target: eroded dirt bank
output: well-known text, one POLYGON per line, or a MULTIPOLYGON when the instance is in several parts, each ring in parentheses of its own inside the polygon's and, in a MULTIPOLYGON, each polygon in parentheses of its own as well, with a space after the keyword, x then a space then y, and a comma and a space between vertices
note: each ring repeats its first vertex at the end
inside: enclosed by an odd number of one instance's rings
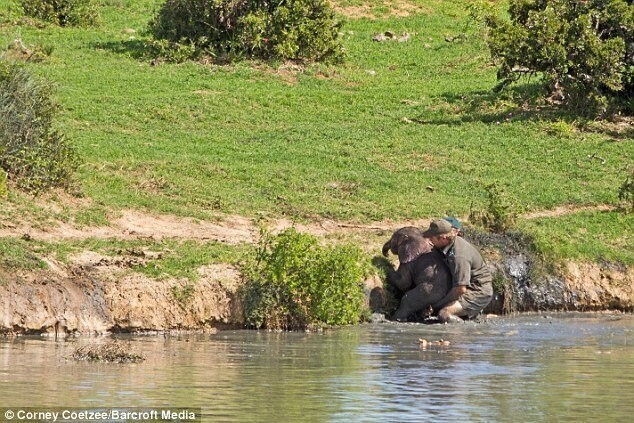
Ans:
MULTIPOLYGON (((241 282, 239 271, 230 265, 213 265, 199 269, 201 277, 195 284, 189 284, 186 280, 170 279, 157 281, 139 274, 122 275, 107 269, 93 270, 81 268, 49 270, 9 276, 5 273, 2 277, 6 282, 0 286, 0 333, 47 333, 52 336, 68 333, 97 333, 121 331, 211 330, 217 327, 239 327, 243 324, 242 307, 238 293, 241 282)), ((500 314, 511 311, 564 310, 586 311, 612 309, 634 312, 634 279, 632 274, 615 269, 598 267, 579 263, 569 263, 569 277, 559 279, 549 276, 541 281, 530 281, 520 276, 513 280, 507 291, 499 291, 496 299, 486 311, 500 314)), ((517 261, 510 260, 506 263, 492 262, 493 266, 505 266, 506 271, 521 275, 517 261)), ((382 285, 381 280, 377 277, 365 281, 367 294, 382 285)))
POLYGON ((232 266, 217 265, 201 268, 201 278, 193 285, 184 280, 169 279, 160 281, 151 279, 139 274, 121 275, 117 272, 80 270, 76 268, 67 274, 61 272, 43 271, 3 277, 7 282, 0 286, 0 333, 38 333, 63 334, 68 332, 95 333, 119 331, 189 329, 208 329, 221 325, 240 325, 242 321, 241 305, 236 295, 239 284, 239 274, 232 266))
MULTIPOLYGON (((152 279, 125 267, 126 257, 105 257, 90 250, 74 256, 66 265, 48 259, 48 269, 26 271, 0 268, 0 333, 48 333, 52 335, 72 332, 95 333, 114 331, 153 331, 207 329, 230 326, 238 327, 243 324, 242 308, 238 292, 242 282, 239 269, 225 263, 198 268, 199 278, 195 283, 184 279, 152 279)), ((481 238, 474 240, 479 244, 498 281, 496 299, 486 311, 496 313, 545 310, 590 311, 611 309, 634 312, 634 269, 609 265, 569 262, 557 271, 558 276, 534 272, 531 258, 514 245, 502 240, 481 238)), ((1 236, 19 236, 23 234, 43 239, 92 236, 112 238, 146 237, 150 238, 173 237, 188 239, 209 240, 231 244, 256 242, 257 229, 251 220, 235 217, 212 223, 173 217, 145 216, 136 212, 127 212, 111 227, 90 231, 67 228, 36 231, 28 227, 4 225, 1 236)), ((295 225, 300 230, 323 236, 334 236, 366 243, 363 247, 367 252, 379 254, 382 243, 388 238, 392 230, 405 224, 389 222, 365 226, 348 225, 334 222, 323 222, 310 225, 295 225)), ((376 277, 365 282, 368 298, 381 287, 381 280, 376 277)), ((276 221, 269 224, 270 230, 279 231, 290 226, 292 222, 276 221)))

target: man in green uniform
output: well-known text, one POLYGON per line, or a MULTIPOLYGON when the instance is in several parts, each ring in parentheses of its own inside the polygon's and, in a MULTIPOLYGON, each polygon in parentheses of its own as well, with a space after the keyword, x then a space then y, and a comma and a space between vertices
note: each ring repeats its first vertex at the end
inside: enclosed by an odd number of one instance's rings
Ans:
POLYGON ((429 227, 423 234, 444 256, 452 277, 452 287, 444 298, 433 305, 433 310, 438 310, 439 321, 448 323, 455 322, 462 322, 461 317, 472 318, 482 311, 490 302, 493 296, 492 283, 492 276, 477 249, 461 237, 457 236, 451 225, 446 219, 432 221, 429 227))

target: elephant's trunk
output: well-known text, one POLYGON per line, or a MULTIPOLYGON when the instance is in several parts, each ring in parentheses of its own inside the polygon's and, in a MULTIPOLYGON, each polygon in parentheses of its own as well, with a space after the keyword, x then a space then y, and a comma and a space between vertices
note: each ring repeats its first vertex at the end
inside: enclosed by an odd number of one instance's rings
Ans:
POLYGON ((388 255, 388 251, 390 250, 391 246, 391 239, 384 244, 384 245, 382 249, 382 253, 386 258, 388 255))

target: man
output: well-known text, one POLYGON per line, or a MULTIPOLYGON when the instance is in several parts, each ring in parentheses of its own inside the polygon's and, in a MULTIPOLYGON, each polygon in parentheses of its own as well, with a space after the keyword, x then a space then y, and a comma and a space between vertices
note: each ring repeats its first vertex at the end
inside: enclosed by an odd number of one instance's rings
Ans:
POLYGON ((459 221, 459 220, 454 217, 448 216, 450 217, 446 217, 443 219, 447 221, 451 224, 453 232, 458 236, 459 236, 463 237, 464 235, 463 227, 459 221))
POLYGON ((477 249, 461 237, 457 236, 449 221, 442 219, 432 221, 429 227, 423 234, 444 256, 452 277, 452 287, 444 298, 432 305, 433 310, 438 310, 438 316, 440 321, 445 323, 462 322, 461 317, 470 318, 477 316, 490 302, 493 296, 492 283, 492 276, 477 249))

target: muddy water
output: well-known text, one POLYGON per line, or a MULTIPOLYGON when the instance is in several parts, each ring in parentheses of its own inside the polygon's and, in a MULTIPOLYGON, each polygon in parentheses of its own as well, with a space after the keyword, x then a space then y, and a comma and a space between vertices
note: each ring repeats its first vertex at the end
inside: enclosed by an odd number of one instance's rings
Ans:
POLYGON ((9 406, 202 407, 206 421, 313 421, 317 422, 452 421, 631 421, 634 410, 634 315, 576 315, 503 317, 487 322, 458 325, 374 324, 319 333, 275 333, 248 331, 226 331, 211 335, 143 336, 119 337, 148 358, 140 364, 119 364, 76 362, 68 357, 77 346, 92 342, 103 342, 102 338, 82 338, 63 341, 28 337, 0 339, 0 406, 9 406), (418 338, 449 340, 450 346, 419 349, 418 338))

